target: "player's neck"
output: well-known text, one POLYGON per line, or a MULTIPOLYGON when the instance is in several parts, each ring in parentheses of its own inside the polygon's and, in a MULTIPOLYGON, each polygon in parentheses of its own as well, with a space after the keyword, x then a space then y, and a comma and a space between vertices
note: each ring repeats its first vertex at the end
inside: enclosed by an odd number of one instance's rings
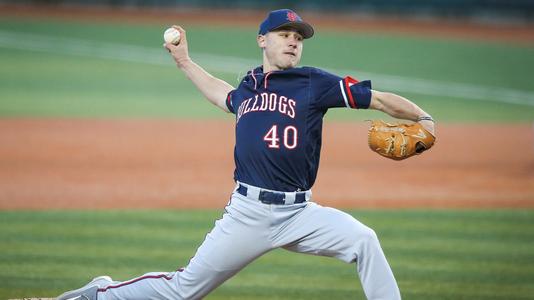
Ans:
POLYGON ((278 71, 281 69, 277 67, 270 64, 269 63, 267 60, 264 60, 263 63, 263 72, 266 73, 274 71, 278 71))
POLYGON ((288 68, 282 68, 275 65, 272 65, 267 62, 269 61, 264 60, 263 65, 263 73, 268 73, 274 71, 280 71, 290 69, 288 68))
POLYGON ((269 60, 264 54, 263 61, 263 73, 268 73, 274 71, 279 71, 287 69, 288 68, 283 68, 275 64, 271 64, 269 60))

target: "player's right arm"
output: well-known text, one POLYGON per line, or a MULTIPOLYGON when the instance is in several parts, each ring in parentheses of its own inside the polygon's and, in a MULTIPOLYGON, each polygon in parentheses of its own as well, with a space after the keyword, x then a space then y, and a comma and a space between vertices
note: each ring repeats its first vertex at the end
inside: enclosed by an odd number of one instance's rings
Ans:
POLYGON ((169 43, 165 43, 164 46, 169 52, 171 54, 177 65, 193 83, 197 88, 207 99, 209 101, 226 112, 230 112, 226 104, 226 100, 228 93, 234 89, 234 87, 222 80, 211 75, 189 57, 186 33, 184 29, 179 26, 172 26, 179 31, 181 35, 180 42, 177 46, 169 43))

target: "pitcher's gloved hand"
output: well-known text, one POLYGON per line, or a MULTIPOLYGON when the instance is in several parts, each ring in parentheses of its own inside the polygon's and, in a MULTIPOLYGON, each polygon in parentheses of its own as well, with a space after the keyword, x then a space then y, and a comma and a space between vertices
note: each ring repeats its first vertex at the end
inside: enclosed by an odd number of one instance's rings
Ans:
POLYGON ((387 123, 381 120, 372 120, 368 133, 368 139, 369 147, 375 152, 385 157, 396 160, 402 160, 430 149, 435 144, 435 136, 427 130, 419 123, 408 124, 404 123, 393 124, 387 123))

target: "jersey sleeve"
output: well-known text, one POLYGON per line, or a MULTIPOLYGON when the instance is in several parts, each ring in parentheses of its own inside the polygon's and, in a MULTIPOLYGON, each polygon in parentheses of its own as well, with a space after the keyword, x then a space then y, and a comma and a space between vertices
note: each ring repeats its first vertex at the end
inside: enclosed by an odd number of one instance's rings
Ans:
POLYGON ((336 107, 344 107, 356 109, 363 108, 365 109, 369 107, 371 99, 371 81, 367 80, 363 81, 359 81, 349 76, 342 77, 317 69, 311 71, 311 87, 313 95, 313 101, 317 108, 326 109, 336 107))
POLYGON ((232 96, 232 95, 235 90, 231 90, 227 95, 227 97, 225 102, 227 107, 232 114, 235 114, 235 111, 233 107, 232 96))

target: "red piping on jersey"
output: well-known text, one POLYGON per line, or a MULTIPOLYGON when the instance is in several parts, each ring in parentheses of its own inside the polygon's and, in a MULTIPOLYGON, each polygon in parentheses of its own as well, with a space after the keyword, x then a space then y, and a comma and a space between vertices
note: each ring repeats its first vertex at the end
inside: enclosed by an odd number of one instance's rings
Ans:
POLYGON ((355 84, 359 81, 349 76, 348 76, 344 78, 345 85, 347 92, 347 93, 349 96, 349 101, 352 108, 356 108, 356 102, 355 102, 351 92, 349 84, 355 84))
POLYGON ((268 77, 271 73, 272 72, 267 72, 269 73, 266 73, 264 80, 264 88, 267 89, 267 81, 268 77))
POLYGON ((231 100, 230 94, 230 92, 227 97, 227 106, 231 106, 229 107, 233 106, 231 104, 230 98, 231 100))
POLYGON ((257 87, 257 80, 254 75, 254 69, 251 70, 251 75, 255 82, 255 86, 254 88, 256 91, 257 87))
MULTIPOLYGON (((174 278, 165 274, 161 274, 159 275, 153 275, 143 276, 130 281, 124 282, 120 284, 116 285, 111 285, 104 288, 101 288, 96 291, 101 292, 105 292, 110 289, 114 289, 129 285, 145 279, 158 279, 162 278, 166 280, 171 280, 174 278)), ((178 272, 182 272, 179 269, 178 272)))

